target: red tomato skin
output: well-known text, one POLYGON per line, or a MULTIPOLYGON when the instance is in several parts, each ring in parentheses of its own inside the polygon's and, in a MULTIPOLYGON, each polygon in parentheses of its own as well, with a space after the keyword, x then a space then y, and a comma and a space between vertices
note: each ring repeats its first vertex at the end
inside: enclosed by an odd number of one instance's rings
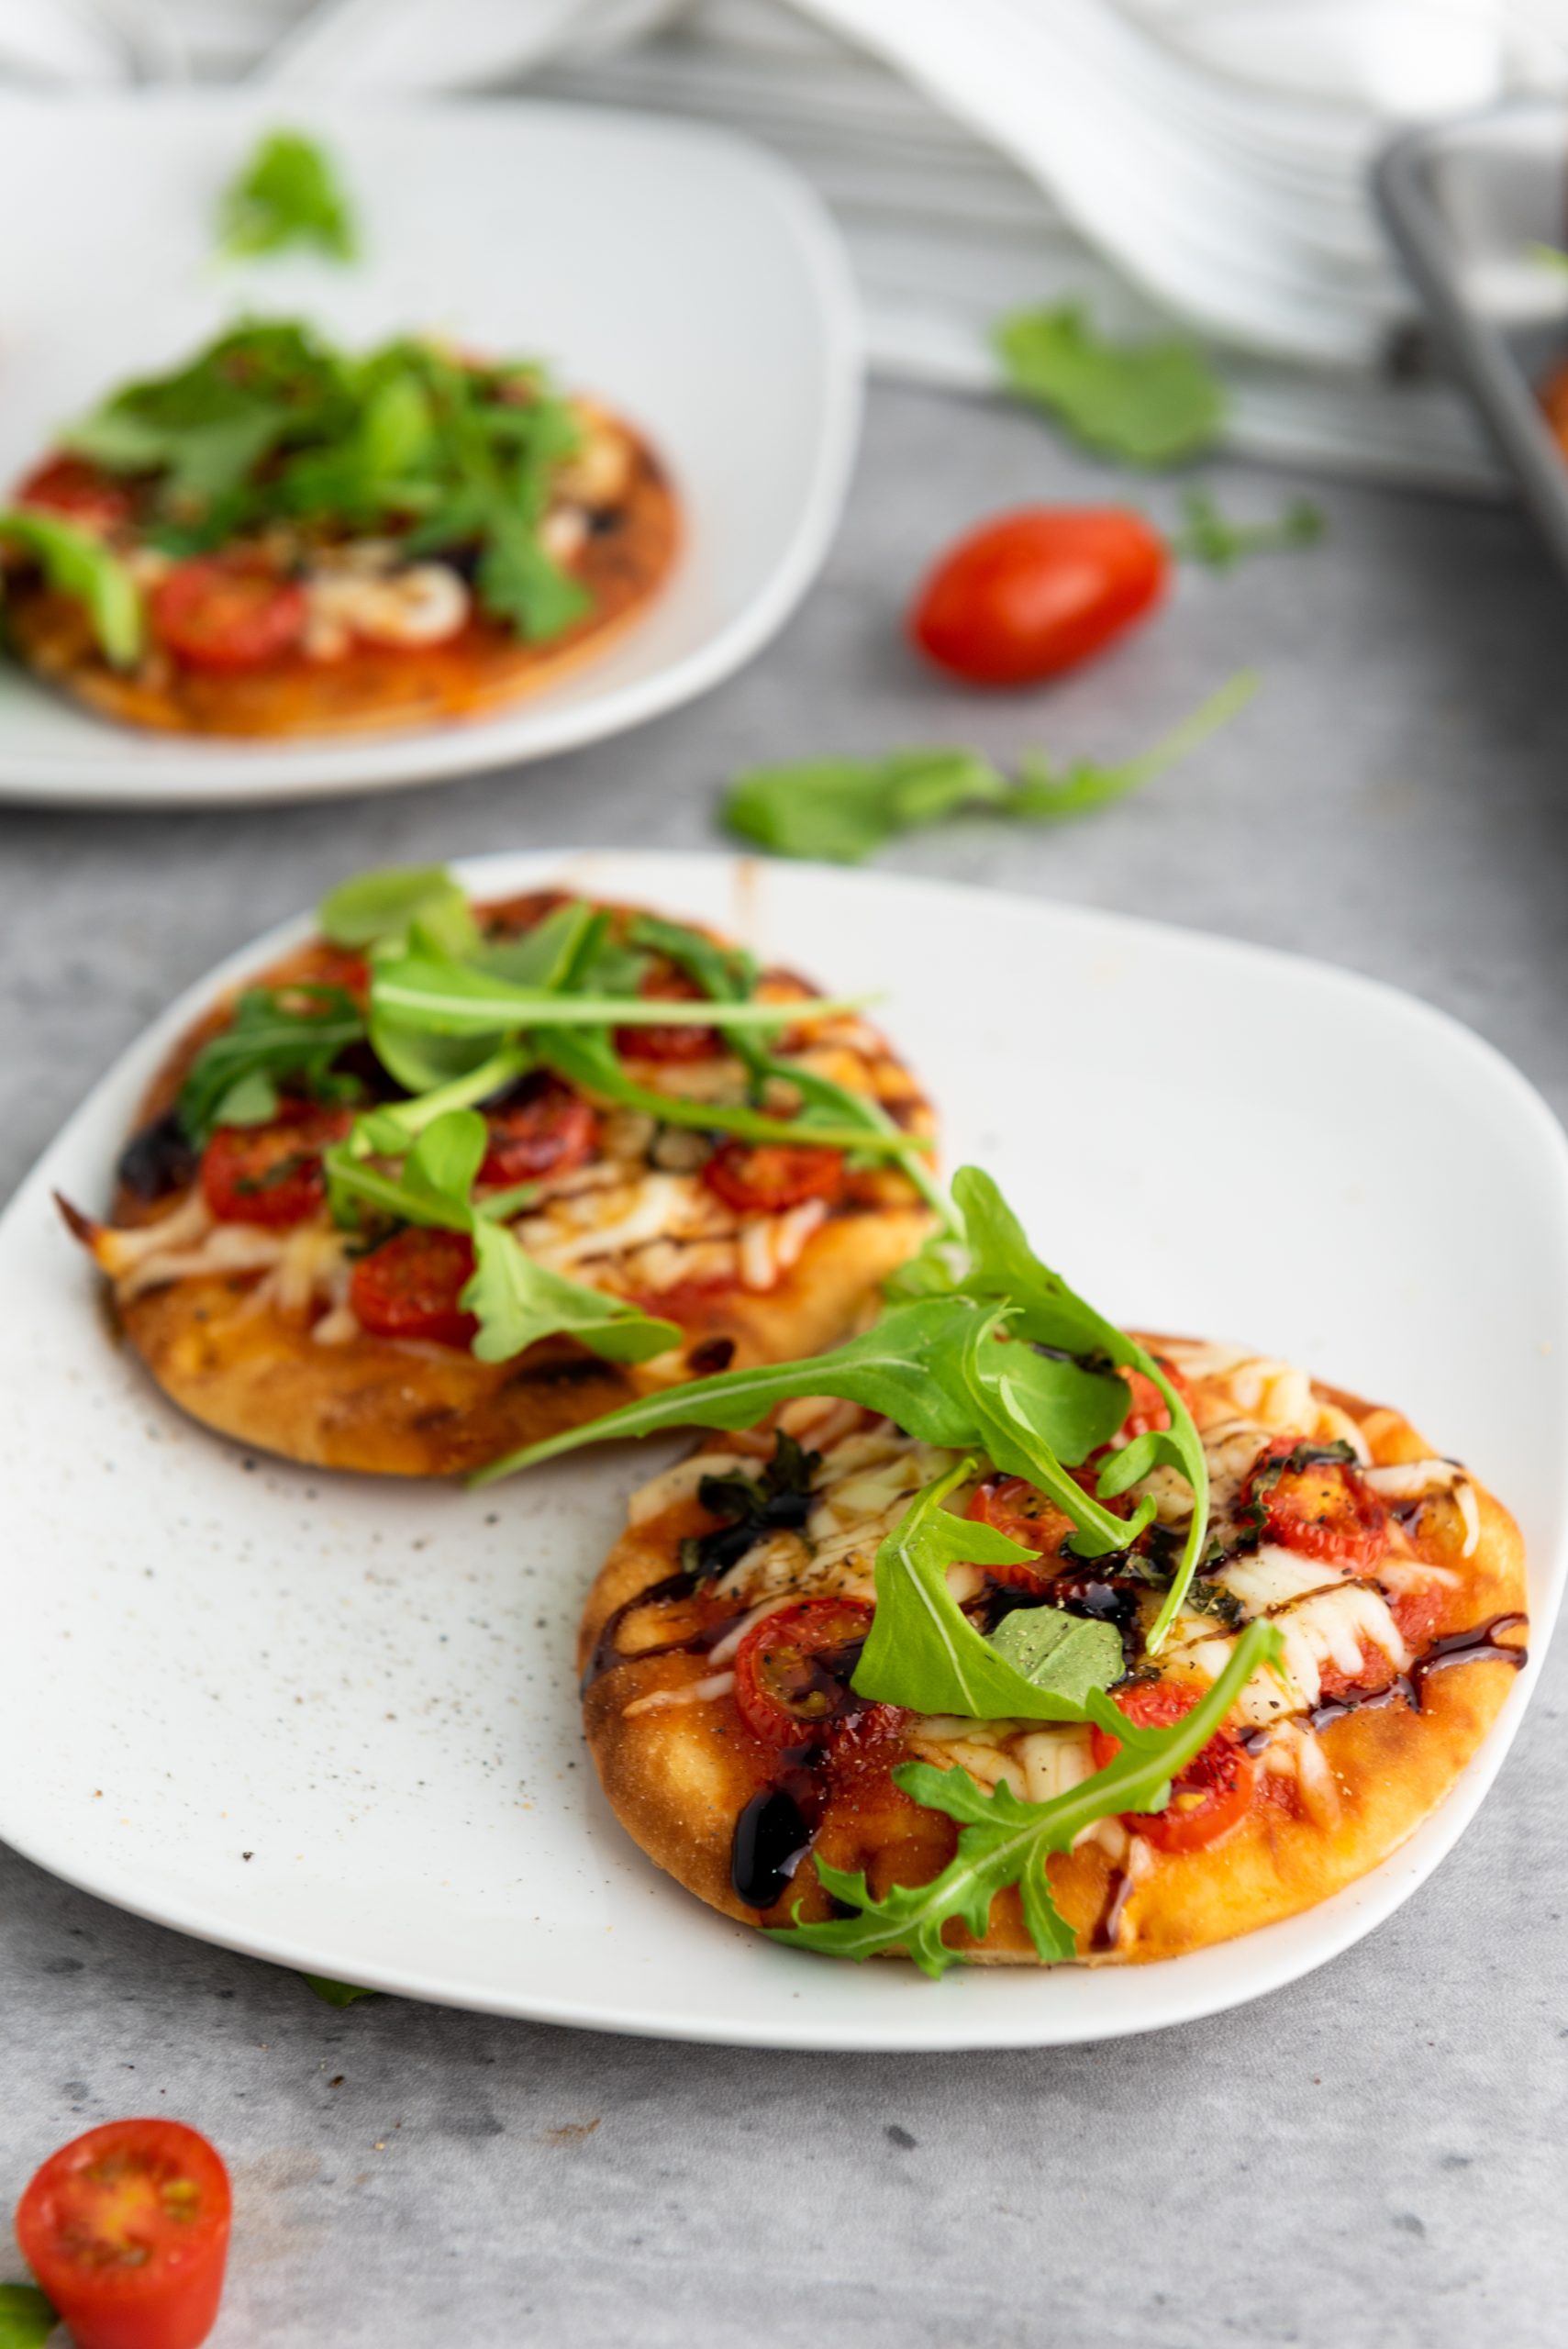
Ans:
POLYGON ((231 2193, 227 2170, 216 2149, 201 2134, 175 2121, 152 2118, 103 2124, 56 2151, 34 2176, 17 2208, 16 2233, 24 2256, 80 2349, 198 2349, 216 2323, 224 2280, 231 2221, 231 2193), (83 2263, 62 2238, 90 2190, 84 2175, 106 2159, 126 2151, 195 2182, 202 2207, 185 2239, 171 2241, 167 2222, 150 2257, 138 2266, 83 2263))
POLYGON ((747 1728, 764 1743, 784 1747, 825 1743, 856 1709, 862 1715, 881 1709, 834 1706, 814 1719, 793 1711, 766 1683, 771 1663, 781 1654, 799 1656, 809 1664, 816 1657, 842 1650, 870 1631, 873 1611, 865 1602, 849 1598, 819 1598, 794 1601, 754 1624, 737 1649, 734 1664, 736 1702, 747 1728))
POLYGON ((1357 1575, 1370 1575, 1381 1559, 1386 1543, 1387 1517, 1383 1504, 1351 1463, 1310 1464, 1297 1474, 1286 1469, 1272 1486, 1258 1482, 1261 1469, 1286 1457, 1298 1447, 1295 1439, 1282 1436, 1270 1444, 1242 1486, 1243 1503, 1256 1503, 1262 1512, 1263 1538, 1304 1555, 1336 1564, 1357 1575))
POLYGON ((781 1213, 816 1198, 830 1203, 842 1191, 845 1176, 844 1156, 840 1151, 811 1146, 778 1144, 750 1145, 730 1140, 720 1146, 701 1169, 706 1185, 726 1204, 742 1214, 781 1213))
POLYGON ((1041 683, 1092 657, 1157 606, 1165 595, 1171 565, 1166 545, 1138 514, 1117 508, 1027 508, 986 521, 941 556, 920 589, 907 620, 912 642, 935 665, 973 685, 1006 688, 1041 683))
POLYGON ((1031 1591, 1043 1591, 1063 1563, 1059 1553, 1064 1540, 1074 1530, 1072 1519, 1051 1503, 1030 1482, 1016 1476, 1003 1475, 986 1478, 973 1493, 964 1514, 972 1520, 985 1524, 1040 1554, 1035 1563, 989 1564, 982 1569, 999 1584, 1031 1591))
POLYGON ((574 1170, 592 1157, 598 1141, 598 1118, 591 1105, 560 1080, 547 1075, 541 1084, 529 1079, 517 1100, 493 1108, 488 1114, 489 1140, 478 1179, 483 1185, 511 1186, 546 1175, 560 1175, 574 1170))
MULTIPOLYGON (((616 1050, 627 1058, 672 1063, 685 1063, 717 1057, 726 1049, 718 1030, 692 1023, 624 1027, 614 1031, 616 1050)), ((655 972, 644 977, 638 989, 640 998, 655 1001, 696 1002, 706 1000, 701 989, 683 973, 677 971, 655 972)))
POLYGON ((15 497, 16 505, 54 512, 86 528, 107 531, 128 522, 132 511, 131 499, 113 478, 89 461, 61 452, 43 461, 19 485, 15 497))
POLYGON ((467 1348, 477 1331, 477 1319, 462 1308, 458 1298, 475 1269, 473 1244, 465 1235, 432 1228, 409 1227, 356 1262, 350 1280, 349 1302, 362 1328, 372 1336, 424 1341, 467 1348))
POLYGON ((217 556, 193 558, 176 564, 153 589, 149 611, 153 633, 167 651, 191 667, 225 674, 261 667, 293 651, 304 633, 308 603, 303 587, 250 558, 217 556))
MULTIPOLYGON (((1258 1769, 1251 1755, 1223 1729, 1216 1733, 1174 1779, 1168 1806, 1163 1813, 1122 1813, 1122 1824, 1162 1852, 1173 1854, 1193 1853, 1218 1840, 1245 1815, 1256 1792, 1258 1769), (1202 1809, 1184 1812, 1177 1808, 1178 1798, 1194 1793, 1207 1797, 1202 1809)), ((1164 1681, 1136 1683, 1114 1695, 1114 1701, 1136 1726, 1168 1727, 1182 1720, 1198 1700, 1199 1691, 1180 1684, 1164 1681)), ((1120 1750, 1120 1741, 1096 1724, 1091 1732, 1095 1768, 1104 1768, 1120 1750)))
POLYGON ((203 1152, 200 1177, 204 1198, 216 1220, 246 1222, 270 1229, 286 1229, 311 1219, 325 1200, 326 1186, 320 1153, 328 1143, 342 1139, 352 1121, 349 1112, 301 1108, 264 1127, 218 1127, 203 1152))

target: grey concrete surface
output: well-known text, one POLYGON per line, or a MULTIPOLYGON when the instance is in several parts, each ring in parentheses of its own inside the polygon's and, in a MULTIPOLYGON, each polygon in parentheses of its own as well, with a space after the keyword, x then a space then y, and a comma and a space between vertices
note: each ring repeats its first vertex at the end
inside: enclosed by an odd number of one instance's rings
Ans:
MULTIPOLYGON (((511 2344, 866 2344, 866 2349, 1207 2349, 1209 2343, 1558 2349, 1568 2299, 1562 1719, 1568 1661, 1560 1651, 1493 1797, 1452 1858, 1381 1932, 1307 1982, 1231 2016, 1146 2040, 1065 2053, 862 2059, 694 2049, 514 2025, 384 2000, 334 2013, 291 1976, 121 1916, 0 1852, 0 2204, 60 2138, 135 2107, 178 2113, 211 2132, 234 2162, 242 2215, 218 2349, 511 2349, 511 2344)), ((1020 415, 890 391, 875 396, 847 525, 819 589, 760 662, 705 702, 629 738, 529 772, 316 809, 188 818, 0 816, 1 1184, 8 1186, 144 1019, 222 952, 357 865, 521 843, 703 844, 722 776, 751 758, 942 739, 1111 754, 1137 748, 1239 664, 1257 664, 1264 691, 1226 737, 1141 799, 1063 832, 1015 836, 973 821, 902 846, 887 863, 1270 940, 1396 980, 1475 1025, 1568 1109, 1568 600, 1517 515, 1327 488, 1328 542, 1221 578, 1189 574, 1162 624, 1080 679, 1034 700, 971 703, 919 674, 900 649, 895 617, 921 559, 983 510, 1029 496, 1127 495, 1020 415)), ((1272 512, 1293 484, 1229 467, 1213 478, 1238 512, 1272 512)), ((1167 518, 1176 493, 1158 484, 1140 495, 1167 518)))

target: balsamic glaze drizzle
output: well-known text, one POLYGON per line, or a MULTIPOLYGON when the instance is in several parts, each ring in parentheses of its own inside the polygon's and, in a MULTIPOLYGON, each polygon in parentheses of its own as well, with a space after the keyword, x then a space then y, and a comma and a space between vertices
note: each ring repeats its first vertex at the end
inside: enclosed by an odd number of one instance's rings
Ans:
POLYGON ((645 1607, 690 1598, 697 1587, 697 1577, 683 1571, 668 1576, 638 1593, 609 1614, 600 1631, 579 1685, 583 1696, 609 1670, 644 1655, 666 1653, 689 1649, 699 1650, 715 1642, 728 1624, 717 1625, 694 1636, 622 1655, 617 1642, 623 1620, 645 1607))
POLYGON ((140 1201, 151 1203, 186 1187, 195 1180, 198 1156, 184 1132, 175 1109, 170 1109, 135 1133, 121 1153, 117 1169, 119 1183, 140 1201))
POLYGON ((739 1899, 760 1911, 773 1907, 782 1897, 820 1828, 828 1790, 821 1766, 827 1755, 823 1746, 786 1749, 777 1776, 751 1798, 737 1818, 731 1846, 731 1883, 739 1899))

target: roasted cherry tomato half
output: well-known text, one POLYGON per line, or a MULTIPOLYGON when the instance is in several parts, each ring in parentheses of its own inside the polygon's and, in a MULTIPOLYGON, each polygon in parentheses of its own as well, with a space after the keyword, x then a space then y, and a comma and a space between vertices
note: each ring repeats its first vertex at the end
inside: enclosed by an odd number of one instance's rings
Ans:
POLYGON ((704 1180, 723 1202, 742 1214, 779 1213, 814 1199, 830 1201, 840 1195, 846 1176, 842 1152, 819 1147, 774 1144, 749 1145, 732 1140, 721 1145, 702 1167, 704 1180))
POLYGON ((792 1602, 757 1622, 742 1640, 735 1657, 735 1698, 743 1719, 755 1736, 768 1743, 784 1746, 825 1742, 837 1726, 873 1709, 853 1695, 850 1683, 873 1618, 870 1605, 851 1598, 815 1598, 792 1602))
POLYGON ((133 509, 129 495, 113 477, 85 459, 61 453, 43 462, 18 487, 14 501, 18 507, 39 508, 56 513, 88 529, 107 531, 126 523, 133 509))
MULTIPOLYGON (((1122 1368, 1120 1375, 1131 1390, 1131 1404, 1119 1433, 1128 1442, 1143 1433, 1169 1430, 1172 1416, 1164 1397, 1153 1380, 1135 1368, 1122 1368)), ((1160 1368, 1182 1401, 1190 1402, 1188 1384, 1171 1364, 1157 1356, 1160 1368)))
MULTIPOLYGON (((1215 1841, 1247 1814, 1256 1787, 1257 1767, 1243 1747, 1224 1730, 1217 1732, 1174 1779, 1169 1802, 1162 1813, 1123 1813, 1123 1824, 1159 1849, 1169 1853, 1194 1852, 1215 1841)), ((1180 1721, 1199 1699, 1200 1691, 1175 1682, 1137 1682, 1114 1693, 1114 1701, 1134 1726, 1164 1729, 1180 1721)), ((1096 1769, 1105 1767, 1121 1750, 1120 1741, 1096 1725, 1093 1731, 1093 1757, 1096 1769)))
POLYGON ((223 2284, 231 2219, 230 2184, 223 2162, 207 2140, 183 2124, 155 2117, 110 2122, 86 2132, 52 2154, 28 2183, 15 2215, 17 2239, 43 2291, 54 2304, 78 2349, 198 2349, 215 2324, 223 2284))
MULTIPOLYGON (((614 1032, 617 1052, 629 1058, 672 1063, 692 1062, 716 1057, 726 1049, 718 1030, 695 1024, 652 1025, 620 1028, 614 1032)), ((645 1001, 699 1002, 706 999, 699 987, 681 971, 656 970, 645 975, 637 991, 645 1001)))
POLYGON ((1038 1563, 987 1564, 983 1570, 999 1583, 1029 1590, 1042 1589, 1061 1565, 1063 1544, 1074 1529, 1072 1520, 1028 1480, 1009 1475, 988 1477, 973 1492, 965 1513, 970 1520, 990 1526, 1014 1541, 1040 1553, 1038 1563))
POLYGON ((1050 678, 1093 656, 1157 605, 1165 591, 1171 561, 1164 542, 1139 515, 1123 509, 1031 508, 995 518, 960 540, 939 562, 920 589, 907 622, 914 643, 934 664, 974 685, 1025 686, 1050 678))
POLYGON ((1312 1447, 1286 1436, 1270 1444, 1251 1471, 1242 1490, 1241 1502, 1261 1511, 1262 1539, 1358 1574, 1370 1573, 1383 1554, 1386 1537, 1385 1508, 1351 1462, 1309 1458, 1312 1447))
POLYGON ((305 589, 259 561, 240 556, 197 557, 176 564, 153 589, 150 607, 152 633, 167 651, 192 667, 226 673, 262 666, 291 651, 302 637, 308 613, 305 589))
POLYGON ((473 1243, 465 1235, 438 1228, 408 1227, 355 1263, 348 1301, 364 1330, 378 1337, 417 1340, 467 1347, 478 1330, 477 1319, 462 1308, 460 1296, 476 1269, 473 1243))
POLYGON ((591 1158, 598 1139, 598 1119, 592 1106, 562 1081, 545 1072, 528 1075, 507 1098, 487 1109, 488 1145, 477 1179, 484 1184, 509 1186, 573 1171, 591 1158))
POLYGON ((270 1228, 288 1228, 312 1217, 327 1196, 321 1152, 346 1134, 352 1120, 349 1112, 301 1105, 265 1127, 218 1127, 206 1146, 201 1163, 201 1186, 208 1209, 217 1220, 245 1222, 270 1228))

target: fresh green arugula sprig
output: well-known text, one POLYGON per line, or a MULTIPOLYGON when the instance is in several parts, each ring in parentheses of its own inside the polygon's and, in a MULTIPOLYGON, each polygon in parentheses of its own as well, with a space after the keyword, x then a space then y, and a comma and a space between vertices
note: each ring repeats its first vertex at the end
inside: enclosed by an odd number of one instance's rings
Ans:
POLYGON ((284 988, 249 988, 238 997, 231 1024, 208 1040, 197 1053, 178 1095, 177 1112, 182 1130, 195 1147, 203 1147, 217 1126, 267 1123, 279 1113, 281 1082, 285 1078, 317 1101, 350 1102, 363 1091, 356 1078, 334 1068, 339 1054, 366 1036, 366 1024, 352 997, 340 987, 301 983, 284 988))
POLYGON ((566 1278, 527 1254, 502 1218, 522 1205, 528 1186, 476 1204, 473 1194, 487 1145, 486 1121, 476 1110, 458 1108, 433 1118, 411 1138, 388 1131, 387 1120, 376 1111, 323 1155, 329 1203, 338 1221, 352 1227, 371 1219, 448 1229, 472 1240, 476 1270, 461 1294, 460 1304, 480 1324, 472 1347, 476 1359, 489 1363, 509 1361, 546 1337, 567 1334, 604 1359, 644 1363, 683 1342, 679 1325, 650 1316, 629 1303, 566 1278), (405 1141, 406 1153, 398 1169, 366 1163, 366 1152, 396 1138, 405 1141))
POLYGON ((1240 672, 1141 755, 1114 765, 1077 761, 1057 774, 1043 752, 1025 752, 1012 783, 983 754, 957 749, 906 750, 873 759, 823 759, 746 771, 735 779, 723 805, 722 819, 733 833, 777 854, 841 863, 858 863, 899 835, 968 811, 1030 823, 1062 822, 1095 811, 1136 791, 1188 754, 1251 700, 1259 682, 1255 672, 1240 672))
POLYGON ((270 255, 294 246, 312 246, 336 262, 350 262, 355 257, 358 242, 350 206, 329 155, 318 142, 294 129, 277 129, 263 136, 248 161, 223 194, 220 209, 220 250, 227 259, 250 259, 270 255))
MULTIPOLYGON (((50 587, 81 602, 101 651, 113 667, 134 667, 144 643, 145 623, 141 596, 128 566, 99 536, 56 514, 31 507, 0 510, 0 552, 9 546, 40 569, 50 587)), ((3 601, 4 572, 0 568, 0 597, 3 601)))
POLYGON ((395 531, 406 555, 472 553, 480 604, 529 641, 555 637, 590 608, 588 592, 547 554, 539 535, 557 471, 581 445, 577 417, 533 363, 476 364, 416 337, 391 341, 360 358, 339 351, 299 320, 251 320, 228 330, 173 372, 124 385, 62 437, 62 444, 110 472, 134 477, 143 526, 153 541, 176 555, 202 552, 276 524, 395 531))
POLYGON ((1193 457, 1214 444, 1223 425, 1228 402, 1222 383, 1202 351, 1185 337, 1169 336, 1128 342, 1113 340, 1096 331, 1083 303, 1012 312, 998 322, 992 338, 1008 388, 1049 412, 1088 448, 1141 468, 1164 466, 1193 457))
POLYGON ((0 2349, 42 2349, 60 2323, 58 2313, 44 2293, 35 2286, 18 2282, 0 2283, 0 2349))
MULTIPOLYGON (((1195 1503, 1179 1559, 1146 1645, 1152 1653, 1162 1644, 1202 1555, 1208 1524, 1208 1483, 1204 1448, 1186 1405, 1153 1355, 1095 1310, 1035 1255, 992 1178, 973 1167, 954 1177, 954 1210, 961 1244, 941 1234, 929 1244, 909 1277, 910 1299, 892 1304, 870 1331, 814 1360, 728 1373, 645 1398, 511 1454, 480 1471, 475 1482, 486 1483, 587 1444, 685 1425, 735 1430, 755 1425, 781 1402, 798 1396, 839 1397, 886 1415, 918 1442, 980 1456, 1040 1486, 1073 1522, 1073 1550, 1099 1557, 1129 1548, 1152 1520, 1156 1504, 1146 1495, 1128 1518, 1106 1506, 1162 1465, 1175 1469, 1190 1486, 1195 1503), (1171 1425, 1133 1437, 1104 1464, 1091 1495, 1069 1473, 1116 1435, 1129 1406, 1130 1390, 1119 1373, 1133 1368, 1153 1382, 1165 1402, 1171 1425)), ((884 1700, 905 1702, 897 1675, 872 1685, 857 1675, 857 1687, 884 1700)), ((962 1675, 954 1673, 953 1701, 937 1709, 965 1710, 962 1675)), ((929 1487, 923 1525, 940 1540, 929 1487)), ((949 1623, 951 1638, 978 1670, 973 1651, 949 1623)), ((910 1568, 911 1585, 929 1580, 910 1568)))
POLYGON ((1183 498, 1184 527, 1171 539, 1173 551, 1179 555, 1220 572, 1228 572, 1241 561, 1257 554, 1297 550, 1321 542, 1327 528, 1322 509, 1307 497, 1295 498, 1273 520, 1237 523, 1225 517, 1210 492, 1189 489, 1183 498))
POLYGON ((375 1990, 306 1972, 301 1977, 316 1996, 325 2003, 337 2008, 344 2008, 363 1998, 374 1998, 384 1995, 375 1990))
POLYGON ((1080 1833, 1109 1816, 1163 1810, 1174 1778, 1217 1731, 1255 1670, 1280 1658, 1284 1645, 1276 1627, 1259 1620, 1243 1631, 1218 1678, 1184 1718, 1166 1730, 1141 1730, 1128 1721, 1106 1696, 1090 1693, 1091 1716, 1117 1736, 1120 1749, 1112 1761, 1067 1792, 1037 1804, 1021 1800, 1005 1782, 987 1792, 962 1767, 943 1769, 917 1761, 894 1771, 895 1784, 922 1806, 942 1811, 961 1824, 956 1853, 945 1869, 924 1886, 895 1886, 882 1898, 873 1896, 863 1872, 845 1872, 816 1857, 815 1871, 824 1890, 856 1914, 772 1930, 771 1937, 783 1943, 854 1960, 901 1952, 933 1979, 966 1956, 947 1939, 948 1927, 961 1924, 976 1942, 985 1937, 997 1895, 1017 1887, 1025 1924, 1042 1961, 1055 1964, 1073 1957, 1076 1938, 1051 1897, 1045 1865, 1051 1854, 1068 1852, 1080 1833))

